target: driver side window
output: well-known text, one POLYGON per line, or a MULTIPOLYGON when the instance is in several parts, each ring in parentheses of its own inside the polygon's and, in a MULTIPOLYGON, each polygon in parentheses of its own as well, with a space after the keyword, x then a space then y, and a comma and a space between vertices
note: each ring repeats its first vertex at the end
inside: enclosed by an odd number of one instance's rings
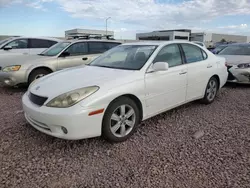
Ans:
POLYGON ((28 48, 28 40, 26 39, 18 39, 16 40, 15 40, 5 45, 5 47, 8 46, 12 47, 12 49, 21 49, 28 48))
POLYGON ((87 54, 88 50, 87 43, 85 42, 83 43, 82 41, 81 43, 77 43, 73 44, 66 50, 65 51, 65 52, 69 52, 70 54, 70 56, 84 55, 87 54))
POLYGON ((177 66, 182 64, 182 59, 181 54, 179 48, 177 44, 171 44, 173 45, 168 45, 162 48, 158 54, 157 55, 153 62, 153 63, 160 62, 166 62, 170 65, 168 66, 171 67, 177 66))

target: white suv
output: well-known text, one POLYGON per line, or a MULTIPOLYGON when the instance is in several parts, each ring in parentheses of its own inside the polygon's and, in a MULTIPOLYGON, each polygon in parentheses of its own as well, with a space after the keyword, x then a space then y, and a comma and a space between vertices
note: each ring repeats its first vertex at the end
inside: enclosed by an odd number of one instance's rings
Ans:
POLYGON ((29 55, 32 54, 38 54, 62 40, 51 38, 42 38, 22 37, 12 37, 4 40, 0 41, 0 55, 21 54, 29 55))

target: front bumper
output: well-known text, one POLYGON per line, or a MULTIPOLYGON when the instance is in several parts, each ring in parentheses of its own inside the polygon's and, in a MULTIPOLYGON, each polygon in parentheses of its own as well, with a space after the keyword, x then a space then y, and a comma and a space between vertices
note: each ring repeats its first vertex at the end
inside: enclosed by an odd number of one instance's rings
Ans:
POLYGON ((0 82, 2 82, 6 85, 10 86, 14 86, 18 84, 27 83, 26 72, 26 70, 18 70, 20 71, 6 72, 0 71, 0 82))
POLYGON ((26 120, 35 128, 40 131, 44 133, 58 138, 70 140, 76 140, 94 137, 100 136, 101 134, 102 121, 103 117, 103 113, 91 116, 87 115, 91 112, 97 110, 96 108, 89 108, 87 109, 77 104, 72 107, 68 108, 52 108, 44 106, 39 107, 31 102, 28 97, 27 93, 25 93, 22 98, 22 102, 26 120))
POLYGON ((228 71, 229 73, 228 78, 228 82, 230 82, 239 83, 250 84, 250 68, 246 69, 240 69, 236 66, 238 65, 234 65, 232 66, 228 66, 228 71))

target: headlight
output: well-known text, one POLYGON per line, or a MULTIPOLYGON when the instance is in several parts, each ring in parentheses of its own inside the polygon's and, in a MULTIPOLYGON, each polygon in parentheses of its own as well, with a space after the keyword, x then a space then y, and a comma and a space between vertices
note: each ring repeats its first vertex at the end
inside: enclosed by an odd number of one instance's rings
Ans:
POLYGON ((17 71, 22 67, 19 65, 15 65, 13 66, 8 66, 2 69, 4 70, 1 71, 6 72, 17 71))
POLYGON ((62 108, 66 108, 74 105, 84 99, 96 92, 99 88, 98 86, 90 86, 92 87, 87 87, 79 89, 72 91, 69 92, 61 95, 53 99, 45 105, 48 107, 62 108))
POLYGON ((237 67, 241 69, 250 68, 250 63, 247 63, 243 64, 239 64, 237 67))

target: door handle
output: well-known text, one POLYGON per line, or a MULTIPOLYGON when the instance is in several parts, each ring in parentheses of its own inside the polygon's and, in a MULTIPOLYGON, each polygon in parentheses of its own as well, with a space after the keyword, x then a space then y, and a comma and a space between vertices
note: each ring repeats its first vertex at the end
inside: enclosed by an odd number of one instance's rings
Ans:
POLYGON ((208 65, 207 68, 212 68, 213 66, 212 65, 208 65))
POLYGON ((81 59, 84 60, 84 61, 89 59, 86 57, 85 57, 81 59))
POLYGON ((179 75, 183 75, 187 73, 188 72, 183 72, 179 73, 179 75))

